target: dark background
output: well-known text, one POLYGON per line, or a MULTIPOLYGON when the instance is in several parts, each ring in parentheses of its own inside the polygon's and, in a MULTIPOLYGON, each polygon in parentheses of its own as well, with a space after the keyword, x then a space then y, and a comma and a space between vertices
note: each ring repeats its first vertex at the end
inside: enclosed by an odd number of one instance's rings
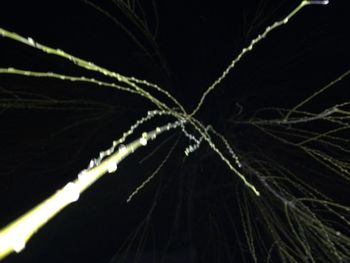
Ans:
MULTIPOLYGON (((237 207, 230 202, 232 196, 223 197, 217 193, 243 187, 236 177, 228 179, 226 168, 204 146, 190 157, 185 159, 183 152, 188 142, 178 131, 159 137, 159 144, 155 142, 131 156, 120 165, 116 174, 102 179, 82 196, 80 200, 63 211, 34 236, 20 255, 12 255, 4 262, 122 262, 121 257, 127 255, 139 255, 142 262, 149 262, 153 255, 166 254, 165 262, 215 262, 229 262, 227 258, 218 259, 215 251, 229 250, 231 262, 250 262, 241 259, 246 257, 240 237, 239 214, 234 212, 228 217, 224 209, 236 211, 237 207), (131 203, 126 203, 127 196, 155 170, 175 142, 178 142, 172 157, 158 176, 139 193, 131 203), (163 147, 143 161, 161 142, 163 147), (233 231, 225 240, 217 233, 233 231), (220 227, 216 226, 214 218, 224 218, 220 227)), ((0 5, 0 26, 52 47, 56 47, 119 73, 155 82, 173 94, 188 110, 193 109, 203 92, 221 73, 235 56, 258 34, 275 21, 282 18, 298 5, 299 1, 155 1, 159 19, 159 27, 156 39, 162 58, 157 57, 150 44, 111 1, 96 2, 116 17, 135 34, 148 50, 149 54, 140 49, 123 31, 106 17, 82 1, 67 1, 6 1, 0 5)), ((102 87, 47 79, 39 79, 16 76, 0 75, 0 155, 1 192, 0 225, 4 226, 75 177, 99 151, 106 148, 138 119, 155 107, 143 98, 102 87)), ((237 147, 242 144, 239 135, 245 132, 243 127, 227 131, 226 121, 231 118, 247 119, 260 107, 292 107, 348 69, 350 56, 349 18, 347 1, 332 1, 328 6, 307 6, 286 25, 273 32, 240 61, 228 77, 208 98, 197 118, 205 124, 212 124, 218 131, 227 132, 236 139, 237 147), (243 113, 239 117, 237 103, 243 107, 243 113)), ((100 76, 77 67, 63 59, 48 55, 8 39, 0 38, 0 67, 12 67, 41 71, 52 71, 69 75, 100 76)), ((349 79, 345 79, 306 107, 306 111, 318 111, 348 98, 349 79)), ((141 1, 152 32, 155 27, 156 21, 151 1, 141 1)), ((170 120, 163 118, 152 122, 139 130, 141 132, 170 120)), ((255 138, 244 136, 245 143, 256 144, 255 138)), ((259 141, 263 147, 269 147, 267 142, 259 141)))

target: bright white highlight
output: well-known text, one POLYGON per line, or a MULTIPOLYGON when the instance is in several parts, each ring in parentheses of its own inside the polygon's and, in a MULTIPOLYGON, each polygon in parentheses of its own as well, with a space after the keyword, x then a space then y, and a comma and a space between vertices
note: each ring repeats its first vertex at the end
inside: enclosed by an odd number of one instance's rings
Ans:
POLYGON ((116 171, 117 169, 117 163, 115 162, 110 162, 108 165, 108 169, 107 167, 108 173, 112 173, 116 171))
POLYGON ((0 235, 0 247, 7 245, 7 243, 10 244, 11 248, 17 253, 20 253, 25 247, 25 241, 23 237, 19 231, 16 232, 15 235, 9 236, 0 235))
POLYGON ((142 146, 146 146, 147 144, 147 139, 148 135, 145 131, 143 134, 142 132, 142 136, 139 141, 142 146))
POLYGON ((80 195, 79 189, 74 182, 70 182, 63 188, 62 193, 67 201, 68 202, 74 202, 78 200, 80 195))
POLYGON ((125 153, 127 150, 126 146, 123 144, 121 146, 120 144, 119 150, 121 153, 125 153))
POLYGON ((321 1, 314 0, 316 1, 312 0, 306 1, 307 4, 311 4, 322 5, 326 5, 330 2, 327 0, 319 0, 321 1))

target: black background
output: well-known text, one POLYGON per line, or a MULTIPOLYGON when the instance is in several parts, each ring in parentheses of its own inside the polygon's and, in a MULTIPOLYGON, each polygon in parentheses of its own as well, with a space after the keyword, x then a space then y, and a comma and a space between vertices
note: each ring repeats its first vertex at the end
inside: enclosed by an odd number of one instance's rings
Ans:
MULTIPOLYGON (((221 206, 211 201, 220 185, 241 184, 238 179, 228 180, 225 168, 217 158, 211 157, 209 164, 206 157, 211 154, 205 147, 186 160, 183 153, 187 141, 182 138, 167 166, 131 203, 126 203, 127 197, 159 164, 179 136, 179 131, 158 138, 165 145, 145 161, 140 163, 158 144, 154 143, 121 163, 116 174, 102 179, 82 196, 80 200, 67 208, 35 235, 24 251, 17 255, 12 255, 4 262, 121 262, 117 255, 125 255, 125 247, 118 251, 127 239, 141 225, 130 252, 145 257, 155 251, 165 251, 164 246, 170 242, 168 254, 180 262, 205 261, 206 252, 208 262, 213 262, 215 244, 222 247, 226 241, 217 238, 210 216, 225 217, 221 206), (141 238, 145 228, 144 252, 137 252, 137 245, 141 238)), ((159 28, 156 40, 166 65, 148 56, 121 30, 108 19, 82 1, 6 1, 0 5, 0 27, 34 39, 39 42, 65 51, 122 74, 152 81, 171 92, 188 110, 193 109, 203 92, 220 74, 241 49, 273 22, 282 18, 298 5, 298 1, 155 1, 159 17, 159 28)), ((106 148, 132 124, 155 106, 142 98, 103 87, 48 79, 39 79, 16 76, 0 75, 0 99, 17 99, 15 106, 8 108, 2 103, 0 118, 1 189, 0 225, 4 226, 75 177, 99 151, 106 148), (40 99, 52 106, 41 109, 26 104, 28 98, 40 99), (57 104, 53 100, 66 103, 57 104)), ((237 103, 243 107, 242 119, 248 118, 260 107, 292 107, 348 69, 350 56, 349 18, 347 1, 332 1, 326 6, 307 6, 286 25, 274 31, 241 60, 224 82, 209 97, 197 117, 205 124, 211 124, 220 131, 227 132, 225 121, 236 116, 238 110, 237 103)), ((0 67, 12 67, 41 71, 51 71, 72 75, 100 76, 75 67, 69 62, 4 38, 0 38, 0 67)), ((340 83, 308 105, 306 110, 318 111, 349 98, 349 78, 340 83)), ((126 24, 131 24, 110 1, 100 1, 99 4, 126 24)), ((233 237, 227 241, 234 257, 233 262, 243 262, 238 241, 233 237)), ((150 1, 141 1, 152 29, 155 25, 155 17, 150 1)), ((155 120, 138 131, 151 128, 159 122, 155 120)), ((256 144, 255 138, 244 137, 247 143, 256 144)), ((237 127, 237 140, 244 131, 237 127)), ((141 41, 152 52, 146 40, 141 37, 141 41)), ((168 119, 161 119, 159 123, 166 123, 168 119)), ((227 205, 233 212, 236 207, 227 205)))

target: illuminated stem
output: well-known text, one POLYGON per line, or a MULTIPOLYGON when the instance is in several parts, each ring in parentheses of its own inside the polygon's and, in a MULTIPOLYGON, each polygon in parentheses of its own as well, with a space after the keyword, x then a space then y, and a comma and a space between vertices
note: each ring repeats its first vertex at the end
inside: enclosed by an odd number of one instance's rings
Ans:
MULTIPOLYGON (((115 79, 122 83, 126 84, 128 86, 133 88, 135 92, 145 97, 154 103, 160 109, 167 110, 169 109, 166 104, 160 101, 153 96, 147 91, 141 88, 135 84, 140 83, 148 87, 155 89, 166 96, 171 100, 185 113, 185 111, 181 104, 172 96, 169 92, 162 89, 158 86, 145 80, 140 80, 134 77, 128 77, 123 75, 116 72, 111 71, 103 67, 97 65, 91 62, 78 57, 72 55, 60 49, 56 49, 42 44, 36 41, 30 37, 26 38, 14 32, 11 32, 5 29, 0 27, 0 36, 7 38, 32 47, 45 53, 57 56, 65 59, 73 63, 77 66, 83 68, 87 70, 96 72, 100 73, 105 76, 115 79)), ((12 73, 17 74, 21 72, 28 76, 36 74, 41 72, 34 72, 9 68, 7 69, 1 69, 1 73, 12 73)), ((50 73, 53 75, 64 77, 64 75, 54 73, 50 73)))
POLYGON ((68 183, 51 196, 17 219, 12 222, 2 229, 0 231, 0 260, 4 258, 12 252, 16 252, 18 253, 24 249, 26 244, 33 235, 51 219, 68 205, 78 200, 80 195, 81 194, 100 178, 107 173, 111 173, 115 172, 117 168, 117 164, 121 162, 124 158, 131 154, 141 146, 145 146, 149 140, 155 139, 161 132, 176 128, 180 125, 180 121, 157 128, 149 133, 144 132, 140 138, 122 147, 116 152, 109 156, 93 168, 84 170, 80 173, 76 179, 68 183))
POLYGON ((326 85, 322 88, 318 90, 310 96, 305 99, 294 107, 285 115, 284 120, 286 122, 294 112, 307 103, 313 99, 320 94, 324 92, 328 89, 332 87, 346 77, 348 77, 350 74, 350 70, 347 70, 346 72, 342 74, 336 79, 332 81, 326 85))
POLYGON ((237 57, 233 59, 229 65, 222 73, 219 78, 218 78, 206 89, 197 105, 190 115, 190 116, 194 116, 200 109, 204 102, 208 94, 215 89, 230 72, 243 57, 247 52, 252 51, 256 44, 263 40, 267 35, 277 28, 287 24, 291 18, 295 15, 304 7, 308 5, 324 5, 328 4, 328 1, 320 1, 304 0, 284 18, 280 20, 273 23, 272 25, 265 28, 264 32, 259 35, 251 41, 249 45, 241 50, 237 57))

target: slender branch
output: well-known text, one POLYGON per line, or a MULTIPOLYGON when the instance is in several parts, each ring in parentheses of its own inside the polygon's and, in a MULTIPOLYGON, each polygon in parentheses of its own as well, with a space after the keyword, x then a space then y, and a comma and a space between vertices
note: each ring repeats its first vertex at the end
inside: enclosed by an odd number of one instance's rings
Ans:
POLYGON ((176 122, 159 127, 148 133, 144 132, 141 137, 137 139, 125 146, 119 148, 119 150, 107 157, 97 165, 80 172, 75 180, 69 182, 55 193, 29 211, 0 230, 0 260, 13 252, 19 253, 25 248, 26 244, 33 235, 49 221, 62 210, 70 204, 77 201, 82 193, 92 185, 105 174, 116 172, 117 165, 125 158, 131 154, 141 146, 146 146, 148 141, 153 140, 160 134, 166 131, 179 127, 181 122, 177 121, 176 122))

